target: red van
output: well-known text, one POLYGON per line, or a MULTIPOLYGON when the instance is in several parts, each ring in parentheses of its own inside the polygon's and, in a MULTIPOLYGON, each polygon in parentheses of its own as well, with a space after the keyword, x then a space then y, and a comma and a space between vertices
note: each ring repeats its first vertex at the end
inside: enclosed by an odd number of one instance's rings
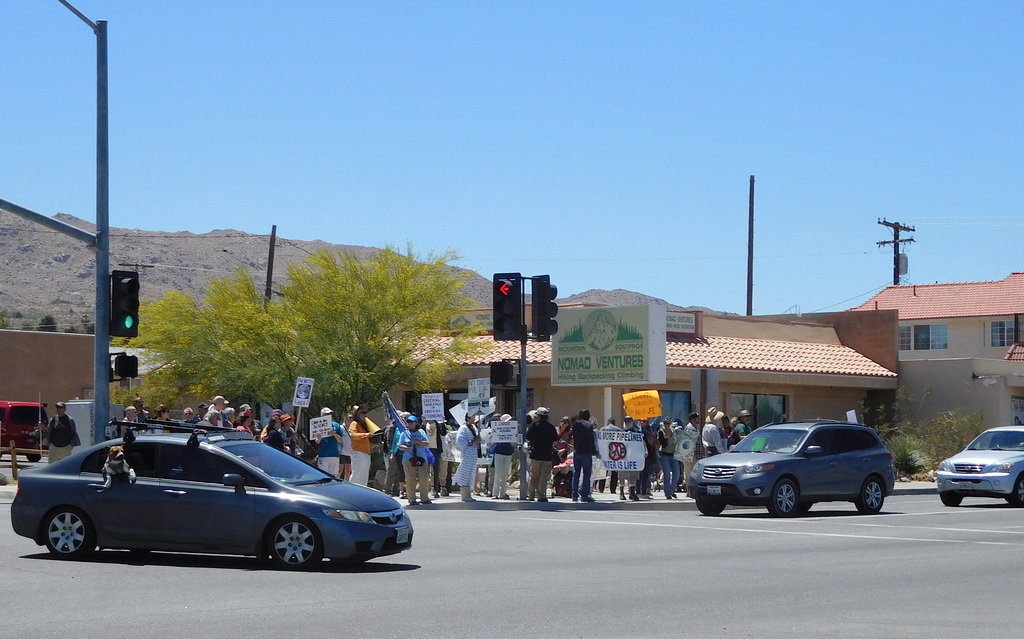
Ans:
MULTIPOLYGON (((48 420, 44 405, 36 402, 0 401, 0 454, 9 453, 12 442, 16 448, 33 449, 40 449, 40 440, 39 423, 46 424, 48 420)), ((32 462, 40 461, 40 454, 28 454, 27 459, 32 462)))

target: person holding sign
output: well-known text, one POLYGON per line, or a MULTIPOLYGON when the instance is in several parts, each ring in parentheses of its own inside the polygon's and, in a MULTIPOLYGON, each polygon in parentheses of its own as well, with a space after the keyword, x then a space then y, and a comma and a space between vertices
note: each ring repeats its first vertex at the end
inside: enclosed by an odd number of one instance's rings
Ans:
MULTIPOLYGON (((515 450, 512 443, 502 441, 493 445, 494 461, 494 476, 491 494, 493 499, 501 499, 506 500, 510 499, 507 493, 508 480, 511 467, 512 459, 515 450)), ((512 418, 510 414, 503 414, 496 423, 507 422, 511 422, 512 418)))
POLYGON ((344 438, 344 430, 339 423, 333 420, 333 412, 331 408, 325 406, 321 411, 320 416, 331 418, 331 434, 318 438, 318 467, 333 476, 338 477, 340 472, 340 448, 344 438))
POLYGON ((432 503, 428 497, 429 472, 428 453, 429 442, 426 433, 421 429, 418 418, 414 415, 409 415, 406 419, 407 427, 398 438, 398 448, 402 453, 402 462, 405 474, 408 502, 409 506, 432 503), (418 486, 420 496, 420 500, 415 499, 418 486))

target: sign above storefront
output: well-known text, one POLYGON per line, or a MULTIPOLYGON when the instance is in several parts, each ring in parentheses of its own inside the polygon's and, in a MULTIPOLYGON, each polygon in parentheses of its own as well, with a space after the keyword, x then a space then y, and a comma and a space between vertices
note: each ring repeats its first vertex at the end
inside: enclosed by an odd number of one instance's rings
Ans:
POLYGON ((666 310, 664 306, 622 306, 624 307, 568 308, 562 309, 559 316, 560 330, 552 339, 552 359, 551 382, 554 386, 592 386, 654 384, 663 384, 666 380, 666 310))

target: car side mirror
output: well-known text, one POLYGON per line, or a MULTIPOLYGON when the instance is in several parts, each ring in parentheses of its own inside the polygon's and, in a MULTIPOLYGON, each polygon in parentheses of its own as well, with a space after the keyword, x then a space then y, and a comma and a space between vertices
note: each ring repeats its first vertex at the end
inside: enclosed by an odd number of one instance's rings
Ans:
POLYGON ((815 456, 823 454, 823 448, 819 445, 810 445, 805 450, 805 455, 810 456, 815 456))
POLYGON ((236 494, 245 494, 244 485, 245 487, 244 479, 240 474, 234 473, 228 473, 223 475, 222 479, 222 483, 227 486, 234 486, 236 494))

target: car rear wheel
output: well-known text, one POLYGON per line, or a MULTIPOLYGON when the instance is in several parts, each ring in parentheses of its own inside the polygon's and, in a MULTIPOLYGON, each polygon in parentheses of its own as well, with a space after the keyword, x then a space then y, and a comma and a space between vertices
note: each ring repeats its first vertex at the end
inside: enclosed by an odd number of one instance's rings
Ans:
POLYGON ((772 489, 771 498, 767 504, 767 508, 770 514, 777 517, 792 517, 797 513, 799 501, 799 493, 797 488, 793 481, 787 478, 783 478, 778 481, 772 489))
POLYGON ((939 493, 940 499, 945 506, 952 507, 956 507, 960 505, 963 499, 962 495, 956 493, 951 491, 944 491, 939 493))
POLYGON ((30 462, 34 463, 40 461, 41 457, 41 455, 35 454, 28 454, 27 456, 26 454, 26 459, 30 462))
POLYGON ((863 514, 877 514, 881 509, 883 505, 885 497, 885 492, 881 483, 877 477, 872 476, 865 480, 855 502, 858 511, 863 514))
POLYGON ((703 515, 716 516, 722 513, 725 507, 725 504, 720 502, 716 502, 700 499, 696 499, 695 502, 698 509, 703 515))
POLYGON ((278 521, 271 526, 267 544, 274 564, 279 567, 293 569, 307 569, 319 563, 323 556, 323 548, 318 533, 311 523, 303 518, 295 517, 290 517, 278 521))
POLYGON ((44 542, 50 553, 60 558, 69 559, 78 559, 92 552, 96 545, 96 536, 92 525, 85 514, 76 508, 64 507, 52 511, 45 520, 44 542))
POLYGON ((1018 476, 1015 482, 1012 493, 1007 497, 1007 501, 1014 507, 1024 507, 1024 472, 1018 476))

